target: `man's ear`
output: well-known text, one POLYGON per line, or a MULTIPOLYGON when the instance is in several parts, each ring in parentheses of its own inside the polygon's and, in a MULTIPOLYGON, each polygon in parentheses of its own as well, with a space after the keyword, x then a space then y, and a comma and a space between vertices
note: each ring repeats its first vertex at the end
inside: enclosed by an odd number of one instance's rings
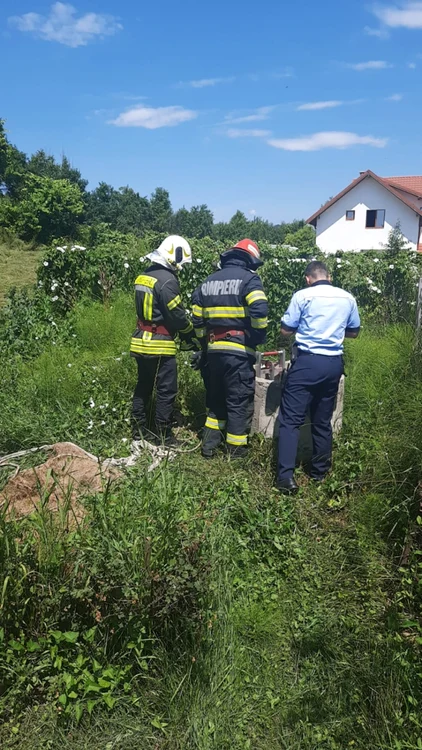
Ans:
POLYGON ((312 283, 312 280, 310 276, 305 276, 306 282, 309 287, 312 283))

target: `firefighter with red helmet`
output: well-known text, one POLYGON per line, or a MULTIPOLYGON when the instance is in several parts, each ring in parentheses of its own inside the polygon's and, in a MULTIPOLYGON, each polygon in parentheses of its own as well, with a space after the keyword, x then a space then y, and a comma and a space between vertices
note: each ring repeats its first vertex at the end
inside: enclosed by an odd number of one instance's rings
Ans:
POLYGON ((195 291, 192 298, 193 306, 193 322, 196 335, 200 341, 208 362, 209 378, 208 402, 209 408, 203 436, 202 453, 204 457, 211 458, 225 437, 228 452, 237 458, 246 455, 248 440, 253 414, 255 386, 255 373, 254 366, 257 346, 265 341, 268 322, 268 303, 257 269, 262 265, 258 245, 250 239, 244 239, 221 255, 221 268, 207 278, 195 291))

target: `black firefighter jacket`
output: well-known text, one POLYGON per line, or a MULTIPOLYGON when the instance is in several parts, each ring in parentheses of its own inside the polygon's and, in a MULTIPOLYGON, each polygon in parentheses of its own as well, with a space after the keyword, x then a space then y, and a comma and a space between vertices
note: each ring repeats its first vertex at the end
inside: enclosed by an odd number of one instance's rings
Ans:
POLYGON ((180 296, 180 286, 176 273, 161 266, 154 264, 135 280, 135 297, 138 320, 138 326, 131 340, 130 350, 132 355, 159 355, 171 356, 176 354, 176 346, 175 337, 177 333, 182 341, 182 349, 194 349, 199 348, 199 344, 196 340, 192 324, 188 317, 180 296))
POLYGON ((268 322, 268 304, 259 275, 248 268, 246 263, 236 257, 225 261, 223 267, 208 277, 195 291, 192 297, 193 307, 193 322, 196 334, 205 348, 206 340, 208 354, 222 352, 245 356, 255 356, 256 347, 265 341, 268 322))

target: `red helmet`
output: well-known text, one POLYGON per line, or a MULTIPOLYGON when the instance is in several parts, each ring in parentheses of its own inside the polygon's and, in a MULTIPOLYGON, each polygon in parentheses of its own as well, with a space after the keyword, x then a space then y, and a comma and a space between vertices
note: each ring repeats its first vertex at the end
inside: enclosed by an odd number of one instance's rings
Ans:
POLYGON ((250 255, 255 262, 260 260, 260 251, 257 244, 252 240, 247 238, 238 242, 232 249, 238 249, 243 251, 250 255))

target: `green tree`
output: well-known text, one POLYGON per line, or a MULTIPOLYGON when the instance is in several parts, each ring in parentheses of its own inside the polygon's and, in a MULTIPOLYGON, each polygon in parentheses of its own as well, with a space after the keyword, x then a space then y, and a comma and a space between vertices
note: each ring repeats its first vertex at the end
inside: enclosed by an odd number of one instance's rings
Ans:
POLYGON ((315 232, 311 226, 307 225, 297 231, 286 234, 284 240, 284 244, 298 249, 302 253, 314 252, 316 245, 316 239, 315 232))
POLYGON ((132 233, 143 236, 150 227, 151 223, 151 211, 150 204, 147 198, 141 196, 130 187, 121 187, 116 196, 118 210, 116 222, 116 229, 121 232, 126 233, 132 233))
POLYGON ((82 178, 81 172, 77 168, 73 167, 67 157, 63 155, 61 163, 57 163, 54 157, 41 149, 31 156, 28 162, 28 170, 41 177, 48 177, 54 179, 65 179, 79 187, 82 193, 85 191, 88 181, 82 178))
POLYGON ((27 169, 27 156, 8 141, 3 120, 0 120, 0 192, 13 198, 17 198, 24 182, 25 176, 27 169))
POLYGON ((83 213, 84 207, 81 191, 77 185, 73 185, 66 180, 56 180, 46 177, 40 177, 31 173, 27 173, 24 184, 20 192, 20 200, 13 200, 9 195, 0 201, 0 223, 16 232, 23 239, 47 243, 56 237, 67 236, 71 237, 75 235, 78 224, 83 213))
POLYGON ((400 222, 398 221, 395 226, 395 227, 390 230, 387 243, 385 247, 386 255, 390 257, 390 258, 394 258, 404 252, 410 252, 410 247, 402 234, 400 222))
POLYGON ((153 231, 167 233, 171 231, 173 213, 168 191, 163 188, 158 187, 151 196, 150 200, 151 222, 151 228, 153 231))

